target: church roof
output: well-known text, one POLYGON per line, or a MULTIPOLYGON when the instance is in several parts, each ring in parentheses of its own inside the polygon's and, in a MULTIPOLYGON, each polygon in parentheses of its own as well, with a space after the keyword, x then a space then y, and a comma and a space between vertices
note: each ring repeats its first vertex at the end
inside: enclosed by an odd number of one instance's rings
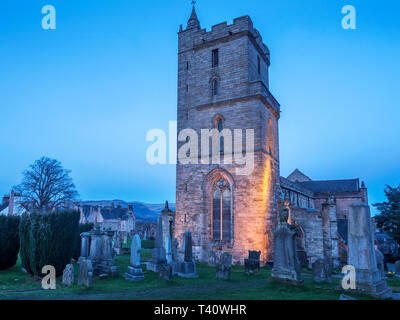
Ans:
POLYGON ((280 177, 280 183, 281 187, 287 189, 292 190, 299 193, 303 194, 312 198, 314 197, 314 195, 312 191, 304 187, 297 182, 290 181, 290 180, 283 177, 280 177))
POLYGON ((314 192, 315 193, 331 193, 354 192, 359 192, 359 179, 349 179, 345 180, 337 180, 315 181, 310 181, 298 182, 301 186, 314 192))
POLYGON ((311 181, 312 179, 307 176, 298 169, 296 169, 286 178, 289 180, 293 182, 300 182, 307 181, 311 181))
POLYGON ((1 204, 0 205, 0 212, 6 209, 9 205, 9 201, 6 201, 1 204))

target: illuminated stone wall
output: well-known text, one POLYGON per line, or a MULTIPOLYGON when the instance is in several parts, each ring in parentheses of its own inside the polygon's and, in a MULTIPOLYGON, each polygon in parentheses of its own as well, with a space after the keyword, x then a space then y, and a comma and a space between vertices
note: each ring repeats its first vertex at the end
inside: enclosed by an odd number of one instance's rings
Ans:
MULTIPOLYGON (((201 129, 214 129, 216 117, 223 119, 224 129, 254 129, 255 135, 254 171, 248 175, 238 175, 236 171, 238 164, 178 164, 176 175, 176 204, 175 235, 180 242, 185 231, 191 230, 195 255, 198 260, 207 261, 211 250, 220 255, 224 250, 232 254, 234 262, 243 264, 249 250, 258 250, 262 252, 261 257, 262 262, 271 261, 273 244, 272 232, 278 222, 277 213, 280 195, 279 172, 279 142, 278 123, 280 112, 280 106, 270 93, 268 87, 269 52, 257 30, 254 29, 250 18, 246 16, 234 20, 232 26, 224 23, 212 27, 211 31, 193 27, 179 32, 178 75, 178 131, 188 128, 195 130, 200 138, 201 129), (211 235, 211 202, 212 186, 221 176, 231 184, 233 206, 231 231, 233 240, 227 242, 213 241, 211 235), (219 49, 219 67, 212 67, 211 58, 213 49, 219 49), (218 79, 219 85, 218 95, 214 96, 212 92, 212 79, 218 79), (260 73, 258 73, 258 58, 260 58, 260 73)), ((178 142, 178 149, 186 142, 178 142)), ((243 136, 243 147, 246 140, 243 136)))

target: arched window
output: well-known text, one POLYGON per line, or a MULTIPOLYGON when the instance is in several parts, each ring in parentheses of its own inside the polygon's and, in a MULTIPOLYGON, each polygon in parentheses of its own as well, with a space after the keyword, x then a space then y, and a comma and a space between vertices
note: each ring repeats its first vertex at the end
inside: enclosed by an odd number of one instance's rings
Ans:
POLYGON ((212 87, 213 93, 214 96, 218 95, 219 87, 218 79, 214 79, 212 83, 212 87))
POLYGON ((228 182, 221 177, 213 187, 212 208, 212 239, 215 241, 231 241, 231 188, 228 182))

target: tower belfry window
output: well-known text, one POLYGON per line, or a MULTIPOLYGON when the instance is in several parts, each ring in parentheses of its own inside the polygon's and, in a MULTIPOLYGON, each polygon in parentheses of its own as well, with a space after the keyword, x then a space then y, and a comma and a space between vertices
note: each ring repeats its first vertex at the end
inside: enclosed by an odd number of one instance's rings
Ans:
POLYGON ((258 57, 257 61, 258 59, 258 74, 262 73, 261 72, 261 64, 260 57, 258 57))
POLYGON ((219 63, 219 51, 220 50, 216 49, 212 51, 212 67, 217 67, 219 63))

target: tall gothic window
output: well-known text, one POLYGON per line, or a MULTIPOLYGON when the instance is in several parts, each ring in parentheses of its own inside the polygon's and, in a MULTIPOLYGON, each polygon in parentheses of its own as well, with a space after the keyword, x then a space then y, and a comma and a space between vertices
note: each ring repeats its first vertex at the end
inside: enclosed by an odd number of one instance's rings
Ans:
POLYGON ((213 240, 218 241, 231 241, 231 189, 229 183, 222 178, 213 186, 212 212, 212 236, 213 240))

